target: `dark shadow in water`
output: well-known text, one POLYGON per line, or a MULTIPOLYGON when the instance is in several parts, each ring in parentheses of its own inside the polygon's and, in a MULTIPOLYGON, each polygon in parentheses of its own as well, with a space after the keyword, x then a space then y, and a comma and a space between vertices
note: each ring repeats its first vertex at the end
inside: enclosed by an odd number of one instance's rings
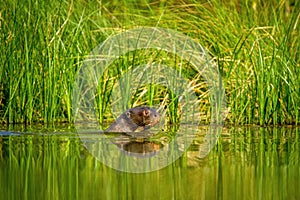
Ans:
POLYGON ((153 134, 149 131, 144 131, 142 132, 118 133, 103 133, 110 136, 115 135, 111 139, 112 144, 116 145, 123 153, 130 156, 139 157, 143 158, 144 157, 151 157, 155 155, 159 152, 159 149, 164 145, 158 141, 151 141, 150 139, 153 134))

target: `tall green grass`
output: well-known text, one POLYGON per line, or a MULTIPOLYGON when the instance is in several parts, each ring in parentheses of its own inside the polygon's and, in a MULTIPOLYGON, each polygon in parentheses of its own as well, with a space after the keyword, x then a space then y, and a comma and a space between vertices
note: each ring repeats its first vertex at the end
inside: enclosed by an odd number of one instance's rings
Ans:
MULTIPOLYGON (((299 123, 300 106, 299 31, 299 1, 282 1, 272 0, 267 2, 259 0, 247 1, 196 1, 192 0, 182 1, 109 1, 102 1, 90 2, 79 0, 68 2, 55 1, 51 2, 35 1, 31 0, 23 1, 16 1, 8 0, 0 6, 0 122, 5 123, 26 123, 39 122, 48 123, 72 121, 72 92, 75 76, 89 52, 105 39, 111 35, 124 30, 140 26, 153 26, 169 28, 182 32, 193 38, 205 47, 215 59, 222 75, 227 97, 227 105, 230 110, 227 116, 227 123, 234 124, 290 124, 299 123)), ((173 102, 177 99, 169 94, 170 99, 165 101, 166 93, 159 89, 154 90, 153 86, 145 86, 139 90, 145 92, 145 96, 132 101, 132 105, 145 104, 157 104, 157 102, 173 102)), ((207 91, 201 82, 200 76, 190 71, 185 72, 195 86, 194 90, 199 92, 203 112, 209 115, 210 106, 207 100, 207 91)), ((109 98, 110 92, 105 90, 103 98, 97 98, 100 117, 103 121, 109 112, 109 98)), ((140 59, 151 59, 151 55, 142 57, 123 58, 126 70, 140 59)), ((170 109, 170 119, 176 120, 176 113, 170 109)), ((106 88, 105 79, 99 87, 106 88)), ((117 71, 116 77, 122 75, 117 71)), ((135 97, 141 96, 137 92, 135 97)), ((204 121, 209 121, 208 116, 204 121)))

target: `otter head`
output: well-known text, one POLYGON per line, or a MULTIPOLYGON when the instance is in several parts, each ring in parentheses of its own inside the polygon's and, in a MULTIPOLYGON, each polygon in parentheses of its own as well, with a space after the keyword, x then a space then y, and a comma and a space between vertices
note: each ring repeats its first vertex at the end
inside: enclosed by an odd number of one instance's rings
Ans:
POLYGON ((147 107, 134 107, 136 108, 129 109, 126 114, 128 118, 130 118, 136 125, 145 127, 146 126, 150 127, 154 126, 158 123, 160 119, 160 115, 155 109, 147 107))

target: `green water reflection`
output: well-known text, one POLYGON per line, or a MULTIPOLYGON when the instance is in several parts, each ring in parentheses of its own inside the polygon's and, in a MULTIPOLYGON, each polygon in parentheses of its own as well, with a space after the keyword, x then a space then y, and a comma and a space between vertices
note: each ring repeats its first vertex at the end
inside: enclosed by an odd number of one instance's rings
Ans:
POLYGON ((204 135, 199 133, 189 150, 175 162, 163 169, 147 173, 134 174, 117 171, 106 166, 92 157, 82 144, 77 134, 73 133, 69 130, 58 130, 54 132, 32 131, 30 133, 14 132, 15 134, 5 131, 0 132, 0 191, 1 199, 300 199, 300 170, 299 159, 300 149, 299 128, 277 127, 269 128, 247 127, 240 127, 236 128, 225 128, 220 136, 217 144, 205 158, 199 159, 199 147, 204 139, 204 135))

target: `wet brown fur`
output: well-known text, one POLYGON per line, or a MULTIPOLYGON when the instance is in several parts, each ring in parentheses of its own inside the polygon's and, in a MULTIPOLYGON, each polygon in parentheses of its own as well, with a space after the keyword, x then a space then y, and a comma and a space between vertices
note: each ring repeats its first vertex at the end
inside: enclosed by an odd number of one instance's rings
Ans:
POLYGON ((122 113, 119 117, 106 131, 109 132, 132 132, 144 130, 151 127, 155 125, 159 122, 160 118, 159 114, 155 109, 147 107, 137 107, 126 110, 123 114, 122 113))

